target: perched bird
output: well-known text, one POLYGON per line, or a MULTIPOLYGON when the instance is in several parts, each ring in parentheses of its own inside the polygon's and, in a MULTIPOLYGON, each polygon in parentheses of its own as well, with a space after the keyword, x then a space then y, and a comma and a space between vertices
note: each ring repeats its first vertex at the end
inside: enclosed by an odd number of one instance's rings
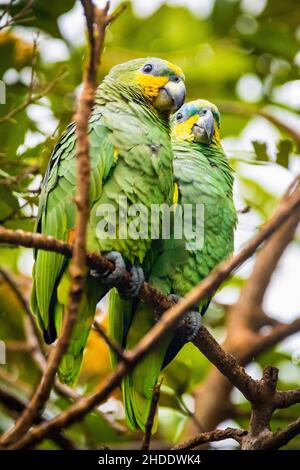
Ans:
MULTIPOLYGON (((148 208, 152 204, 168 203, 172 200, 173 184, 172 159, 169 124, 169 116, 183 104, 185 97, 184 77, 180 68, 166 61, 154 57, 134 60, 115 66, 105 78, 97 90, 94 108, 89 123, 89 136, 91 173, 89 190, 90 212, 87 239, 87 250, 105 254, 116 263, 115 272, 100 279, 92 272, 88 274, 78 317, 67 352, 64 356, 59 367, 60 380, 68 384, 73 384, 79 373, 83 352, 98 301, 106 294, 112 281, 116 280, 125 268, 132 269, 133 280, 130 293, 134 295, 144 278, 139 267, 151 245, 150 237, 137 240, 127 237, 119 237, 118 222, 122 204, 125 200, 129 206, 139 203, 148 208), (116 220, 116 232, 102 231, 103 221, 110 228, 116 220)), ((54 236, 59 239, 72 242, 75 232, 75 208, 74 199, 77 184, 76 165, 76 140, 74 122, 67 129, 53 151, 43 183, 36 228, 37 232, 54 236)), ((31 301, 31 306, 44 333, 46 343, 52 343, 60 333, 70 285, 69 260, 60 254, 36 250, 31 301)))
MULTIPOLYGON (((148 281, 166 295, 184 296, 199 282, 207 276, 213 268, 233 251, 234 243, 234 231, 237 219, 232 195, 233 185, 233 174, 220 142, 220 115, 216 106, 204 100, 198 100, 183 105, 172 118, 171 125, 172 144, 174 155, 174 178, 178 186, 177 205, 175 211, 175 220, 179 210, 186 212, 189 206, 198 204, 203 210, 200 214, 193 210, 192 215, 192 223, 197 227, 195 218, 203 215, 203 219, 198 228, 200 232, 198 241, 184 232, 182 237, 176 238, 174 229, 170 238, 162 241, 153 256, 154 259, 148 281)), ((128 423, 132 429, 139 427, 144 431, 151 403, 152 392, 161 370, 173 359, 185 343, 192 340, 198 331, 201 321, 201 316, 205 313, 211 299, 206 297, 198 304, 196 312, 191 312, 188 318, 190 329, 185 337, 180 334, 178 329, 160 342, 137 366, 123 381, 122 387, 124 404, 128 423)), ((109 314, 116 322, 111 321, 111 334, 127 349, 132 348, 149 330, 155 323, 155 315, 149 306, 142 302, 137 305, 121 300, 116 291, 112 290, 110 294, 110 303, 109 314), (122 316, 125 327, 119 323, 122 316)), ((117 362, 114 355, 113 363, 117 362)))

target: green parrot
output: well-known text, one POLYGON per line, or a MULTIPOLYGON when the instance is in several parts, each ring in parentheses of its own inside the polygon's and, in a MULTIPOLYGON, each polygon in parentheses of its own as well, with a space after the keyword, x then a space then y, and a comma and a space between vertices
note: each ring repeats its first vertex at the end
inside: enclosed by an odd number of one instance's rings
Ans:
MULTIPOLYGON (((233 201, 233 174, 220 142, 220 115, 216 106, 207 101, 197 100, 183 105, 171 119, 171 133, 174 156, 174 179, 178 188, 177 201, 174 220, 181 209, 184 215, 192 205, 192 227, 197 227, 197 238, 192 234, 183 232, 183 236, 176 238, 174 228, 170 238, 153 245, 152 252, 151 269, 147 276, 148 281, 161 292, 178 300, 178 296, 184 296, 198 283, 207 276, 216 265, 232 253, 234 246, 234 231, 237 220, 236 212, 233 201), (199 213, 194 210, 195 206, 203 209, 199 213), (200 224, 196 224, 196 217, 200 217, 200 224)), ((194 312, 189 312, 183 320, 188 326, 187 334, 184 338, 178 329, 163 340, 151 351, 123 381, 122 386, 124 406, 128 423, 132 429, 139 427, 144 431, 150 408, 153 390, 161 370, 173 359, 186 342, 193 340, 201 323, 201 317, 207 309, 211 299, 203 298, 194 312)), ((121 299, 115 289, 111 290, 109 298, 109 322, 110 334, 121 343, 126 349, 130 349, 147 333, 157 320, 151 308, 143 302, 135 303, 121 299), (119 323, 123 317, 123 326, 119 323)), ((115 355, 111 353, 113 366, 117 361, 115 355)))
MULTIPOLYGON (((92 252, 102 253, 115 262, 115 271, 100 278, 93 272, 89 272, 86 282, 77 320, 68 349, 59 366, 59 377, 63 383, 74 384, 79 372, 83 353, 96 309, 96 305, 127 267, 132 270, 132 285, 126 294, 134 296, 144 279, 139 267, 151 245, 150 237, 137 240, 119 236, 118 230, 123 201, 128 205, 143 204, 148 208, 152 204, 168 203, 172 200, 173 186, 172 161, 173 157, 170 138, 169 116, 183 104, 185 97, 184 77, 180 68, 166 61, 156 58, 135 59, 115 66, 105 78, 97 89, 94 108, 89 121, 89 149, 91 169, 89 193, 90 213, 87 235, 87 249, 92 252), (108 231, 115 221, 116 232, 108 231), (107 225, 107 229, 103 229, 103 221, 107 225)), ((36 227, 37 232, 53 236, 72 243, 75 233, 75 209, 74 199, 77 184, 76 163, 76 141, 75 126, 73 122, 67 129, 55 147, 43 182, 36 227)), ((70 284, 69 260, 63 255, 36 249, 31 300, 32 309, 44 334, 46 343, 54 342, 61 330, 70 284)))

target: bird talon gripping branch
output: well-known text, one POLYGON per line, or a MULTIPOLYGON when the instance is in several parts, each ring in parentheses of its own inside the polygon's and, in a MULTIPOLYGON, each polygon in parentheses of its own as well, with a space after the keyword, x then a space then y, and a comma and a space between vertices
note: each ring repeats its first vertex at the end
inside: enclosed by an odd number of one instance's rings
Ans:
POLYGON ((125 299, 129 299, 137 297, 142 286, 145 280, 143 269, 139 266, 133 265, 130 270, 131 278, 128 288, 127 286, 126 288, 120 287, 118 289, 121 297, 125 299))
POLYGON ((90 274, 94 277, 98 279, 101 283, 108 287, 117 286, 121 297, 125 299, 129 299, 137 297, 141 287, 145 280, 143 269, 139 266, 134 265, 130 269, 131 278, 128 286, 124 287, 120 285, 123 276, 127 269, 126 264, 121 254, 117 251, 112 251, 104 255, 106 258, 114 263, 115 267, 113 271, 107 270, 103 274, 99 274, 96 270, 90 270, 90 274))
POLYGON ((113 271, 108 270, 102 274, 90 270, 91 275, 98 278, 101 283, 107 286, 113 286, 118 284, 124 274, 126 270, 126 265, 124 260, 122 256, 118 251, 112 251, 104 255, 106 258, 114 263, 115 267, 113 271))
POLYGON ((189 311, 184 314, 183 318, 177 328, 178 335, 179 335, 182 340, 186 342, 190 342, 194 340, 201 326, 202 322, 202 318, 199 312, 197 311, 189 311))
MULTIPOLYGON (((192 310, 185 313, 177 328, 177 333, 181 340, 185 342, 189 342, 194 340, 197 334, 202 323, 202 318, 198 310, 192 310)), ((167 296, 169 300, 177 303, 181 301, 183 298, 175 294, 171 294, 167 296)))

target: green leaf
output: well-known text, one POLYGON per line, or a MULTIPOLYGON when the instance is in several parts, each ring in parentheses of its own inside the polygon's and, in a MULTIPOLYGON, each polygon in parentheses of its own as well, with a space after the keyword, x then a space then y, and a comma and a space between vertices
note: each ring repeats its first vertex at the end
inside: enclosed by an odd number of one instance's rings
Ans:
POLYGON ((252 142, 256 156, 258 161, 269 161, 270 159, 270 158, 267 152, 267 144, 264 142, 256 141, 252 141, 252 142))
POLYGON ((239 177, 239 181, 241 182, 242 190, 242 196, 246 205, 248 205, 254 210, 258 212, 261 216, 264 221, 269 218, 275 209, 279 201, 279 197, 269 191, 256 181, 250 178, 244 176, 240 174, 239 177))
MULTIPOLYGON (((35 27, 43 30, 55 37, 61 37, 61 34, 57 24, 57 18, 71 9, 75 5, 75 0, 52 0, 48 2, 44 0, 34 0, 31 8, 25 18, 18 21, 18 23, 27 26, 35 27)), ((20 0, 17 4, 12 6, 10 11, 11 11, 13 15, 19 12, 28 4, 28 0, 20 0)), ((5 5, 4 4, 0 4, 0 8, 5 5)))
POLYGON ((278 164, 286 168, 290 167, 289 166, 289 158, 290 154, 292 151, 293 147, 293 143, 292 141, 288 139, 284 139, 279 142, 278 147, 277 156, 276 154, 277 159, 276 160, 278 164))
POLYGON ((6 186, 2 185, 0 185, 0 221, 7 218, 8 216, 18 210, 19 206, 18 200, 17 199, 6 186))

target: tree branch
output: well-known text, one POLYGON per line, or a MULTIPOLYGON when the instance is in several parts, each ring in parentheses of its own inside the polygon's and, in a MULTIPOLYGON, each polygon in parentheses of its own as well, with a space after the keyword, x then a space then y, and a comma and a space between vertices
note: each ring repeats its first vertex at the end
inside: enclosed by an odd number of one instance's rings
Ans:
MULTIPOLYGON (((32 313, 27 300, 23 293, 19 287, 16 280, 14 278, 8 271, 3 268, 0 268, 0 273, 8 285, 10 286, 24 310, 28 319, 33 334, 30 336, 33 337, 34 335, 35 346, 38 342, 38 346, 41 351, 44 351, 44 344, 41 337, 40 332, 38 328, 34 317, 32 313)), ((30 346, 33 346, 33 342, 31 342, 30 346)))
POLYGON ((300 403, 300 389, 293 389, 295 390, 282 391, 278 391, 275 398, 275 404, 276 408, 280 409, 283 408, 287 408, 295 404, 300 403))
MULTIPOLYGON (((0 388, 0 401, 13 415, 22 413, 26 408, 27 405, 17 397, 6 390, 0 388)), ((61 431, 55 431, 49 435, 50 439, 54 442, 60 447, 65 450, 75 450, 76 448, 74 444, 65 436, 63 435, 61 431)), ((42 416, 35 419, 33 424, 38 424, 46 421, 46 418, 42 416)))
POLYGON ((229 336, 233 334, 235 329, 240 330, 247 328, 255 330, 261 327, 259 320, 262 310, 261 308, 265 292, 278 262, 289 243, 293 240, 294 234, 300 219, 300 209, 295 210, 294 217, 290 217, 271 237, 257 256, 253 270, 245 285, 242 289, 238 301, 231 307, 229 315, 229 336))
POLYGON ((266 110, 258 108, 255 106, 241 103, 224 101, 219 104, 219 107, 222 112, 233 114, 244 115, 251 117, 255 114, 264 118, 273 124, 280 129, 288 134, 300 145, 300 132, 293 127, 289 125, 286 121, 280 119, 273 114, 266 110))
POLYGON ((182 443, 175 445, 171 450, 187 450, 192 449, 198 446, 206 443, 220 441, 228 439, 234 439, 240 444, 243 436, 247 434, 247 432, 242 430, 232 428, 228 428, 224 429, 216 429, 211 431, 203 432, 198 434, 194 437, 182 443))
MULTIPOLYGON (((289 192, 284 198, 271 218, 251 240, 235 255, 230 259, 222 263, 202 282, 197 286, 188 294, 183 302, 174 306, 172 312, 175 312, 176 319, 187 310, 197 303, 202 296, 212 294, 229 275, 235 270, 245 261, 254 254, 257 248, 267 239, 290 217, 295 218, 294 213, 300 208, 300 180, 298 176, 289 192)), ((72 257, 73 246, 49 236, 36 233, 25 232, 21 230, 13 231, 0 226, 0 242, 8 244, 34 248, 57 252, 67 257, 72 257)), ((157 290, 147 283, 144 283, 139 293, 139 297, 157 310, 164 311, 171 307, 174 304, 157 290)), ((108 270, 113 271, 114 267, 113 263, 102 256, 92 253, 87 253, 86 256, 88 267, 97 270, 102 273, 108 270)), ((121 281, 122 286, 126 286, 130 280, 130 274, 125 272, 121 281)))
MULTIPOLYGON (((18 285, 12 274, 0 267, 0 273, 9 286, 12 288, 24 309, 27 316, 24 319, 24 327, 26 339, 26 350, 31 353, 34 360, 37 366, 42 373, 45 371, 46 363, 46 351, 38 328, 35 320, 29 307, 28 301, 18 285)), ((80 396, 75 390, 63 384, 56 379, 55 378, 54 386, 54 390, 61 396, 73 401, 79 400, 80 396)), ((96 413, 110 425, 110 427, 119 433, 123 433, 127 431, 125 427, 111 419, 107 414, 103 413, 99 410, 95 410, 96 413)), ((7 349, 11 349, 13 345, 6 343, 7 349)), ((15 349, 20 351, 20 344, 16 344, 15 349)))
MULTIPOLYGON (((298 331, 300 326, 300 319, 288 325, 279 325, 274 327, 268 335, 262 336, 258 330, 266 323, 266 319, 262 312, 261 305, 264 294, 276 265, 287 245, 292 241, 300 216, 300 211, 298 207, 291 218, 287 219, 269 239, 257 254, 255 263, 252 273, 243 288, 237 303, 230 307, 227 317, 227 337, 223 345, 224 349, 233 354, 238 360, 240 365, 244 366, 267 348, 273 346, 278 341, 298 331)), ((195 393, 196 416, 206 430, 212 429, 231 415, 233 408, 230 401, 230 393, 233 385, 216 369, 212 369, 205 381, 195 393)), ((197 430, 193 422, 190 422, 187 428, 187 435, 193 435, 197 430)), ((287 200, 290 194, 295 190, 296 179, 289 188, 283 199, 287 200)))
POLYGON ((160 390, 162 382, 161 380, 161 382, 156 384, 153 390, 152 395, 152 399, 148 416, 145 428, 145 431, 141 448, 141 450, 149 450, 150 446, 152 431, 155 417, 157 409, 160 396, 160 390))
MULTIPOLYGON (((212 273, 189 293, 183 301, 173 306, 163 315, 160 320, 152 329, 138 344, 135 348, 125 354, 127 358, 126 363, 120 362, 114 374, 109 377, 101 390, 87 397, 82 398, 67 410, 51 420, 46 425, 42 424, 32 429, 10 448, 23 448, 44 438, 50 430, 57 429, 63 426, 67 426, 80 418, 107 397, 110 392, 119 384, 122 379, 168 331, 175 327, 178 320, 186 310, 192 307, 201 297, 213 292, 229 274, 245 260, 254 253, 255 249, 279 227, 290 216, 298 209, 300 200, 299 179, 297 178, 293 187, 285 197, 273 216, 253 239, 249 241, 241 251, 230 259, 223 263, 212 273)), ((236 386, 253 402, 260 402, 266 398, 266 389, 265 378, 261 381, 256 381, 251 378, 231 355, 222 350, 205 328, 201 327, 197 336, 195 343, 199 348, 220 371, 228 376, 232 383, 236 386)), ((160 294, 158 295, 169 305, 170 301, 160 294)), ((156 301, 155 308, 163 307, 160 303, 156 301)), ((141 290, 141 298, 145 294, 145 286, 141 290)), ((3 234, 0 229, 0 241, 3 234)), ((151 297, 151 305, 155 303, 151 297)), ((154 288, 147 287, 150 291, 154 288)))
POLYGON ((4 123, 5 122, 14 122, 13 120, 14 116, 21 112, 22 111, 27 108, 27 106, 37 101, 52 91, 55 86, 67 76, 66 71, 64 71, 58 75, 55 79, 40 92, 35 94, 29 94, 26 100, 21 103, 10 111, 5 115, 0 118, 0 124, 4 123))
POLYGON ((1 21, 6 16, 8 17, 7 18, 5 22, 0 27, 0 31, 4 29, 12 26, 20 21, 24 22, 32 20, 32 17, 27 16, 31 12, 31 8, 33 4, 33 0, 29 0, 19 12, 12 16, 10 11, 11 7, 15 0, 11 0, 4 10, 5 11, 1 12, 0 19, 1 21))
POLYGON ((90 169, 89 156, 88 122, 93 106, 96 87, 97 71, 103 46, 105 32, 107 24, 106 19, 109 4, 102 10, 95 7, 91 0, 82 0, 89 34, 90 50, 89 60, 83 82, 83 90, 80 96, 77 112, 75 117, 76 127, 77 181, 77 194, 75 200, 77 206, 76 227, 76 235, 74 244, 72 261, 70 267, 71 285, 62 330, 55 347, 51 351, 46 367, 40 382, 27 407, 17 421, 13 429, 2 436, 1 445, 7 445, 15 441, 30 428, 33 421, 40 413, 49 396, 61 358, 67 349, 73 328, 75 324, 82 295, 87 271, 86 264, 86 233, 89 214, 89 202, 88 198, 90 169))
POLYGON ((124 351, 120 346, 119 344, 114 341, 107 335, 105 331, 99 323, 99 322, 95 320, 93 324, 93 327, 98 334, 107 344, 111 349, 113 351, 114 351, 119 361, 120 360, 121 360, 126 363, 127 358, 126 357, 124 353, 124 351))
POLYGON ((273 346, 277 344, 284 339, 300 331, 300 318, 299 318, 288 324, 279 325, 274 327, 269 334, 265 335, 266 336, 257 335, 256 339, 253 344, 248 346, 245 351, 240 353, 239 360, 240 364, 244 366, 257 357, 262 353, 273 346))
POLYGON ((280 448, 287 444, 295 437, 300 434, 300 417, 297 420, 290 424, 284 429, 279 431, 272 436, 268 439, 262 444, 262 450, 275 450, 280 448))

